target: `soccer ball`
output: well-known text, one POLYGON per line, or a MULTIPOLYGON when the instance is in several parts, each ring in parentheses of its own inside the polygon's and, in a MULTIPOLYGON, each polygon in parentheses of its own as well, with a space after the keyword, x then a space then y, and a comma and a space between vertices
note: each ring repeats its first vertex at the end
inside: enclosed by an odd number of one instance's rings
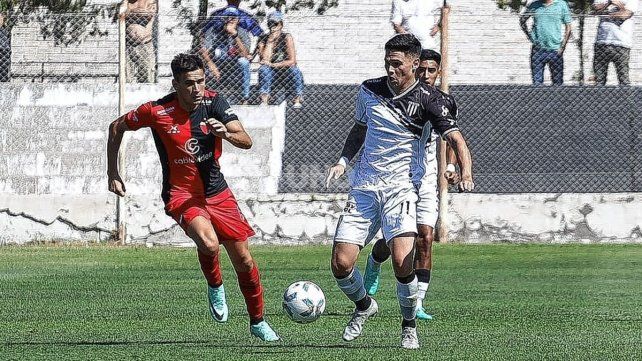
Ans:
POLYGON ((325 297, 320 287, 313 283, 308 281, 299 281, 290 285, 286 290, 283 297, 283 308, 286 314, 294 321, 298 323, 309 323, 314 321, 320 317, 325 309, 325 297))

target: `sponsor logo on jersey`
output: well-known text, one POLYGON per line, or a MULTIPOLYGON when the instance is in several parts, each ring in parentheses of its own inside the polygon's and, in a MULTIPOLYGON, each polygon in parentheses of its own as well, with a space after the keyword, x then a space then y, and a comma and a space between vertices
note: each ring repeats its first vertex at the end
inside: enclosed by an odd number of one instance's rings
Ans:
POLYGON ((212 158, 213 158, 213 152, 209 152, 209 153, 194 157, 192 156, 188 156, 177 159, 174 159, 174 163, 180 165, 191 164, 200 163, 208 160, 212 158))
POLYGON ((167 132, 169 134, 179 134, 180 132, 178 128, 178 125, 171 125, 167 132))
POLYGON ((190 138, 184 143, 184 148, 186 152, 192 155, 196 154, 200 151, 200 147, 198 143, 198 140, 194 138, 190 138))
POLYGON ((171 107, 164 108, 157 111, 157 114, 160 115, 167 115, 171 113, 175 110, 175 107, 171 106, 171 107))
POLYGON ((229 108, 225 110, 225 114, 229 116, 232 115, 234 115, 234 113, 233 109, 229 108))

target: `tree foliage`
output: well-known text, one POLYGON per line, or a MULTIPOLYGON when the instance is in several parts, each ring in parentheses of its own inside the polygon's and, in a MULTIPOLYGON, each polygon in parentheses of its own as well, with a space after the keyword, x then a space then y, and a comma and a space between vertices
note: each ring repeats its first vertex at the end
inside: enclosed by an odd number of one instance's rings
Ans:
POLYGON ((250 7, 251 9, 257 9, 257 15, 263 15, 261 12, 265 7, 278 9, 285 12, 289 11, 304 10, 304 9, 313 10, 316 14, 321 15, 325 14, 328 9, 338 6, 338 0, 296 0, 292 1, 280 0, 254 0, 250 7))
POLYGON ((97 5, 87 5, 87 0, 0 0, 0 12, 6 16, 6 25, 10 28, 20 23, 30 23, 35 22, 40 25, 40 32, 44 39, 53 39, 56 45, 68 45, 74 43, 79 43, 88 36, 102 36, 107 35, 107 31, 100 29, 99 19, 115 19, 118 8, 116 2, 113 6, 97 5))

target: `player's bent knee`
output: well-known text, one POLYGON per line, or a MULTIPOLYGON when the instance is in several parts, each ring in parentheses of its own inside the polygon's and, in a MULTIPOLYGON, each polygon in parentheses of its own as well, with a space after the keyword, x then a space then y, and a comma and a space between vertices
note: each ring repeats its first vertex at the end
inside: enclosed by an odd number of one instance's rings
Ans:
POLYGON ((418 236, 416 244, 416 248, 418 253, 423 253, 430 252, 432 247, 433 237, 432 235, 427 235, 421 236, 422 235, 418 236))
POLYGON ((206 239, 201 238, 200 243, 198 246, 199 250, 209 256, 217 256, 220 250, 219 244, 216 240, 206 239))
POLYGON ((331 268, 334 275, 338 277, 343 277, 347 276, 354 267, 354 263, 350 261, 347 257, 343 257, 340 255, 334 254, 332 258, 331 264, 331 268))
POLYGON ((199 249, 203 252, 215 254, 219 251, 219 243, 218 238, 211 225, 208 220, 203 217, 196 217, 189 225, 186 231, 186 233, 197 245, 199 249))
POLYGON ((412 273, 413 269, 413 255, 414 254, 410 253, 405 255, 397 254, 392 257, 393 268, 397 277, 403 277, 407 276, 412 273))
POLYGON ((348 243, 336 242, 335 243, 332 250, 331 267, 333 274, 337 277, 346 277, 352 270, 357 260, 360 250, 358 245, 348 243))
POLYGON ((434 238, 434 234, 432 228, 428 227, 425 227, 427 229, 422 229, 424 227, 420 227, 420 231, 416 239, 416 244, 415 244, 418 255, 419 254, 425 255, 431 252, 432 245, 434 238))
POLYGON ((413 261, 406 258, 401 259, 395 258, 391 261, 393 262, 393 267, 396 271, 395 273, 398 275, 405 275, 410 273, 413 269, 413 261))
POLYGON ((217 255, 219 251, 219 243, 215 233, 206 229, 190 229, 187 233, 190 238, 195 242, 197 246, 200 251, 211 256, 217 255))
POLYGON ((251 271, 254 266, 254 261, 252 256, 247 245, 247 241, 243 242, 224 242, 226 249, 236 271, 241 272, 247 272, 251 271))
POLYGON ((434 236, 433 233, 420 233, 417 237, 417 246, 423 246, 427 248, 429 248, 434 240, 434 236))

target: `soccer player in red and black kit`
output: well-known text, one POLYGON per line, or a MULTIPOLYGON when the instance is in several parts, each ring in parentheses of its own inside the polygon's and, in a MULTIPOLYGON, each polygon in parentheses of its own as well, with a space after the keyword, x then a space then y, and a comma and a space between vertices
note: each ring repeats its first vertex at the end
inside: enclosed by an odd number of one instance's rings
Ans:
POLYGON ((249 251, 248 240, 254 233, 241 211, 220 170, 219 160, 224 139, 237 148, 248 149, 252 146, 252 141, 236 115, 222 95, 206 89, 203 62, 198 56, 190 54, 179 54, 171 62, 174 92, 156 101, 146 103, 115 120, 109 125, 108 154, 108 172, 109 190, 120 196, 125 196, 125 187, 118 171, 118 153, 124 132, 147 127, 151 129, 161 163, 163 175, 162 198, 165 204, 165 210, 183 229, 196 244, 200 265, 208 284, 208 297, 211 315, 216 322, 227 322, 228 312, 219 261, 219 243, 225 247, 237 274, 239 285, 249 313, 251 334, 265 341, 278 341, 279 337, 264 319, 263 289, 258 268, 249 251))

